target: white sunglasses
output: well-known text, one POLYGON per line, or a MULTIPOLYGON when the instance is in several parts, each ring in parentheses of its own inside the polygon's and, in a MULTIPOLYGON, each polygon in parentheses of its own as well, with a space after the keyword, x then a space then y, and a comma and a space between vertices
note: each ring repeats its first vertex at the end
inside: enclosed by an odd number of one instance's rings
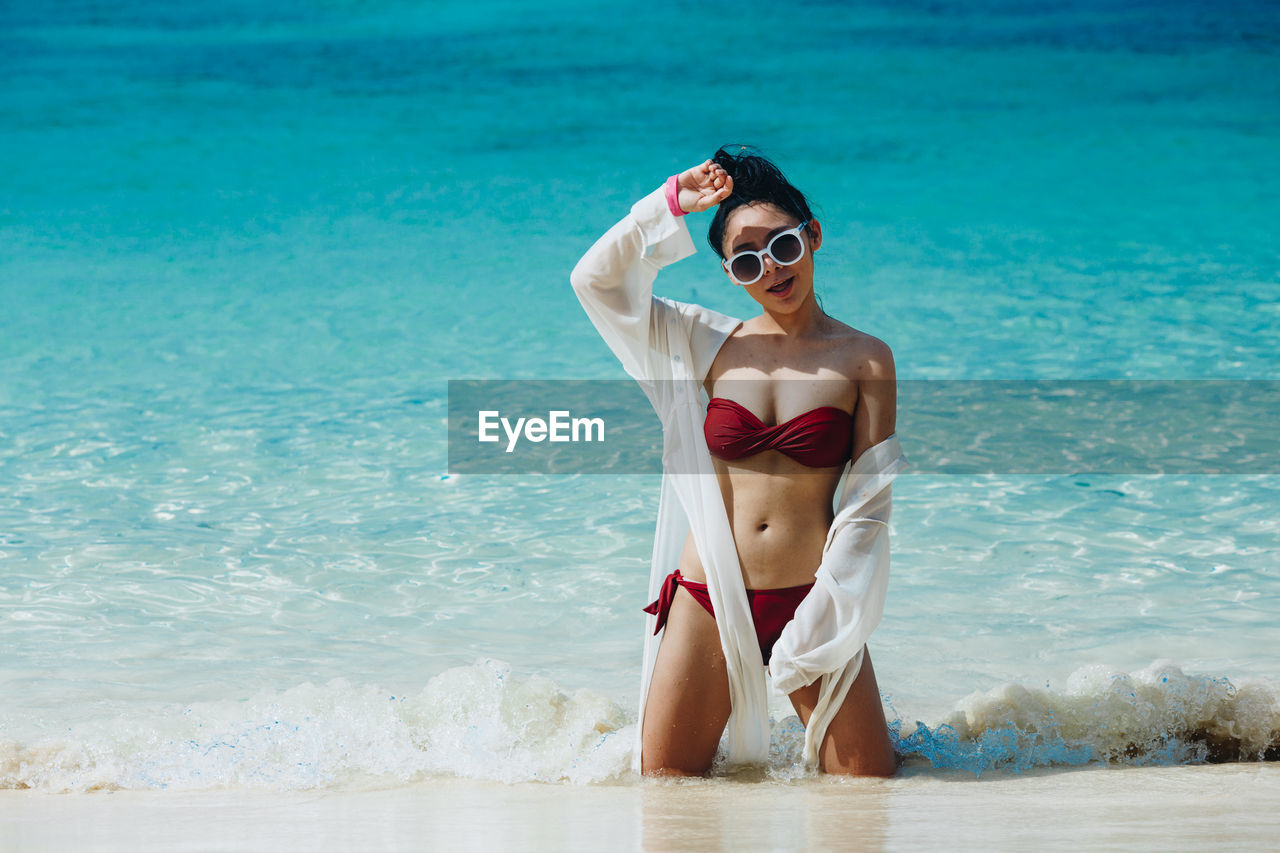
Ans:
POLYGON ((805 242, 801 235, 810 220, 806 220, 796 227, 776 234, 762 251, 746 250, 739 252, 724 260, 721 264, 732 280, 740 286, 748 286, 758 281, 764 274, 764 259, 767 255, 777 266, 785 266, 797 263, 805 254, 805 242))

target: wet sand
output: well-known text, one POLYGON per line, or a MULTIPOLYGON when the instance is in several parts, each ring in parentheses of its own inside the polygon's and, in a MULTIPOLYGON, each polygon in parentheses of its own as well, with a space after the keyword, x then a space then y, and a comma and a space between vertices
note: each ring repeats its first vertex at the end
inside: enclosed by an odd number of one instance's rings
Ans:
POLYGON ((433 780, 394 789, 333 792, 202 791, 60 793, 0 791, 0 851, 151 851, 410 850, 629 850, 724 849, 801 850, 1048 849, 1275 850, 1280 843, 1280 766, 1239 764, 1201 767, 1078 769, 975 777, 910 768, 893 781, 822 779, 783 784, 725 779, 586 786, 487 783, 456 779, 433 780))

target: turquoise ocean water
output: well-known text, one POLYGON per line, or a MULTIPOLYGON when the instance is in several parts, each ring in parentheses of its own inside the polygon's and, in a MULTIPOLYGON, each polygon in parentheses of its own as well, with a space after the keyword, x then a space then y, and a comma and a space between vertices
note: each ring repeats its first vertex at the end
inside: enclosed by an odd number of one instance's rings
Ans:
MULTIPOLYGON (((398 783, 439 774, 594 782, 628 777, 656 478, 447 474, 446 380, 622 377, 569 290, 568 271, 591 242, 664 178, 733 141, 760 145, 815 200, 825 229, 817 283, 829 313, 890 343, 902 379, 1280 379, 1280 14, 1270 2, 983 2, 650 4, 286 0, 184 4, 84 1, 0 6, 0 709, 0 788, 78 789, 243 785, 282 789, 398 783)), ((886 618, 871 641, 880 682, 914 771, 1275 755, 1280 719, 1280 476, 1262 471, 1223 475, 908 475, 895 487, 894 572, 886 618)), ((726 284, 706 248, 660 277, 658 292, 743 316, 754 304, 726 284)), ((780 712, 771 774, 795 775, 797 725, 780 712)), ((901 411, 898 430, 910 457, 912 412, 901 411)))

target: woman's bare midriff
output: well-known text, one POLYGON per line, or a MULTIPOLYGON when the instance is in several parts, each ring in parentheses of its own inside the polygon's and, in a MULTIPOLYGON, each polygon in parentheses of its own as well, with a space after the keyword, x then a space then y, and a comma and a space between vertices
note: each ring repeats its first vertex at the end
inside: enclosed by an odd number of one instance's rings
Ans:
MULTIPOLYGON (((814 580, 832 518, 832 499, 843 468, 817 469, 806 467, 777 451, 771 450, 730 463, 714 460, 745 583, 746 589, 774 589, 808 584, 814 580)), ((692 581, 705 582, 706 575, 691 534, 686 539, 680 562, 680 573, 692 581)))

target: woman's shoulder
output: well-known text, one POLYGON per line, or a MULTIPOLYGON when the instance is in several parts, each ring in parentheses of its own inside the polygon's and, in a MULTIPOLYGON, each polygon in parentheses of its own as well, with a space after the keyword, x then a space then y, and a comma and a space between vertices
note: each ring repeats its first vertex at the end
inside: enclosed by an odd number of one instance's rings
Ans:
POLYGON ((889 379, 894 377, 894 362, 892 350, 886 342, 875 336, 852 327, 832 317, 831 322, 830 339, 839 352, 848 374, 855 377, 873 379, 889 379))

